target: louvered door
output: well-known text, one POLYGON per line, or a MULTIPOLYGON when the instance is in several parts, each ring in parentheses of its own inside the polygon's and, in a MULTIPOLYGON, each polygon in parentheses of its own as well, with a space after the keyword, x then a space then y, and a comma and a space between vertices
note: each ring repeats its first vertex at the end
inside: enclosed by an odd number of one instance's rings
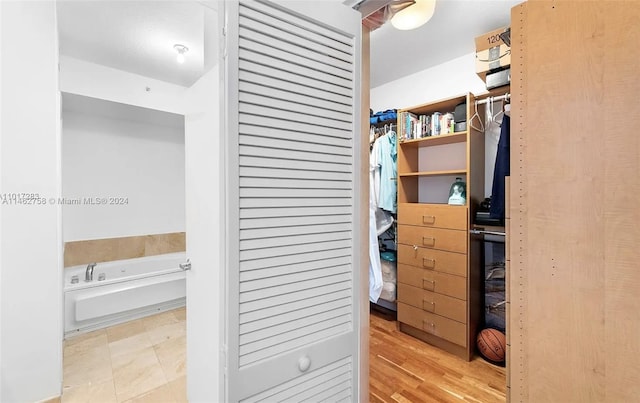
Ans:
POLYGON ((227 234, 228 323, 227 396, 229 401, 353 401, 358 399, 358 277, 362 263, 359 258, 360 238, 357 232, 362 215, 357 206, 360 200, 360 180, 358 100, 360 14, 342 5, 324 2, 288 2, 242 1, 227 4, 226 56, 227 148, 227 234))

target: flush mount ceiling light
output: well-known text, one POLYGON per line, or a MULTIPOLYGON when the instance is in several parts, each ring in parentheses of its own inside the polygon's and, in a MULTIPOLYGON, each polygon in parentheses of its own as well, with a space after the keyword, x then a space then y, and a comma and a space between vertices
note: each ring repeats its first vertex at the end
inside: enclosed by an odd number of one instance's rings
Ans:
POLYGON ((185 46, 180 44, 176 44, 175 43, 174 48, 177 52, 177 62, 181 64, 184 63, 185 59, 185 54, 189 49, 185 46))
POLYGON ((409 30, 417 28, 423 25, 432 18, 434 13, 436 0, 415 0, 414 4, 407 7, 396 13, 391 20, 392 25, 397 29, 402 30, 409 30))

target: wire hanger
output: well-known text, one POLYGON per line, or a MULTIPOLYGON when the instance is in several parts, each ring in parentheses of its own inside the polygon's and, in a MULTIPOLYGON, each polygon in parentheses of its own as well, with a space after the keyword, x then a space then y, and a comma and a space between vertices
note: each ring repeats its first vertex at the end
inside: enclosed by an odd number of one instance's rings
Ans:
POLYGON ((508 100, 510 99, 510 95, 508 92, 504 97, 503 105, 497 113, 493 115, 492 119, 493 121, 499 123, 501 126, 502 120, 502 119, 499 121, 497 120, 500 115, 506 115, 508 116, 509 105, 508 100))
POLYGON ((493 121, 501 125, 502 123, 502 119, 498 120, 498 118, 502 115, 504 115, 504 105, 503 107, 499 109, 499 110, 496 114, 492 116, 492 121, 493 121))
POLYGON ((469 124, 473 129, 484 132, 485 128, 481 118, 478 113, 478 102, 476 99, 474 110, 475 108, 475 112, 474 114, 469 121, 469 124), (481 128, 478 128, 474 126, 473 122, 475 118, 478 118, 481 128))

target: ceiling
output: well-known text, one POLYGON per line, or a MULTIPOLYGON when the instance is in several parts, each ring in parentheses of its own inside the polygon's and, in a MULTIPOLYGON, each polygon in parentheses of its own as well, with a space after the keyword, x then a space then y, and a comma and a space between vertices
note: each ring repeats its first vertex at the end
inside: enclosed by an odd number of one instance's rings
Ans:
POLYGON ((204 41, 205 33, 217 25, 217 12, 195 1, 75 1, 57 1, 58 22, 61 54, 156 79, 189 87, 217 60, 217 40, 204 41), (182 44, 189 48, 183 64, 177 64, 176 59, 177 55, 173 44, 182 44))
MULTIPOLYGON (((113 1, 108 0, 94 1, 64 0, 57 2, 61 54, 183 86, 190 86, 217 61, 217 38, 209 33, 217 29, 217 16, 215 0, 182 1, 146 0, 113 1), (172 46, 178 42, 189 48, 184 65, 176 63, 176 53, 172 46), (214 38, 205 42, 204 38, 214 38)), ((414 30, 401 32, 388 23, 371 33, 371 86, 375 87, 466 54, 473 52, 475 36, 509 24, 511 8, 522 0, 437 0, 434 16, 426 25, 414 30)), ((345 0, 346 5, 359 0, 345 0)))
POLYGON ((389 22, 371 33, 371 87, 374 88, 383 84, 417 72, 475 51, 475 37, 501 27, 510 25, 510 9, 524 0, 437 0, 434 15, 425 25, 414 30, 402 31, 395 29, 389 22))

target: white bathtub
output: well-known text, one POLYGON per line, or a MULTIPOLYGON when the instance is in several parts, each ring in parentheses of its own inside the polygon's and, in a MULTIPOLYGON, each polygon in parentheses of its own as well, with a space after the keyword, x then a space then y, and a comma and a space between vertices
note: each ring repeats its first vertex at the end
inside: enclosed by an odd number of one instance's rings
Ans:
POLYGON ((93 281, 85 282, 86 265, 65 268, 64 292, 65 304, 65 336, 97 329, 167 310, 184 306, 186 299, 186 289, 185 272, 180 269, 179 264, 185 261, 185 253, 181 252, 147 257, 99 263, 94 268, 93 281), (75 275, 79 281, 73 285, 72 280, 75 275), (99 279, 104 275, 104 281, 99 279))

